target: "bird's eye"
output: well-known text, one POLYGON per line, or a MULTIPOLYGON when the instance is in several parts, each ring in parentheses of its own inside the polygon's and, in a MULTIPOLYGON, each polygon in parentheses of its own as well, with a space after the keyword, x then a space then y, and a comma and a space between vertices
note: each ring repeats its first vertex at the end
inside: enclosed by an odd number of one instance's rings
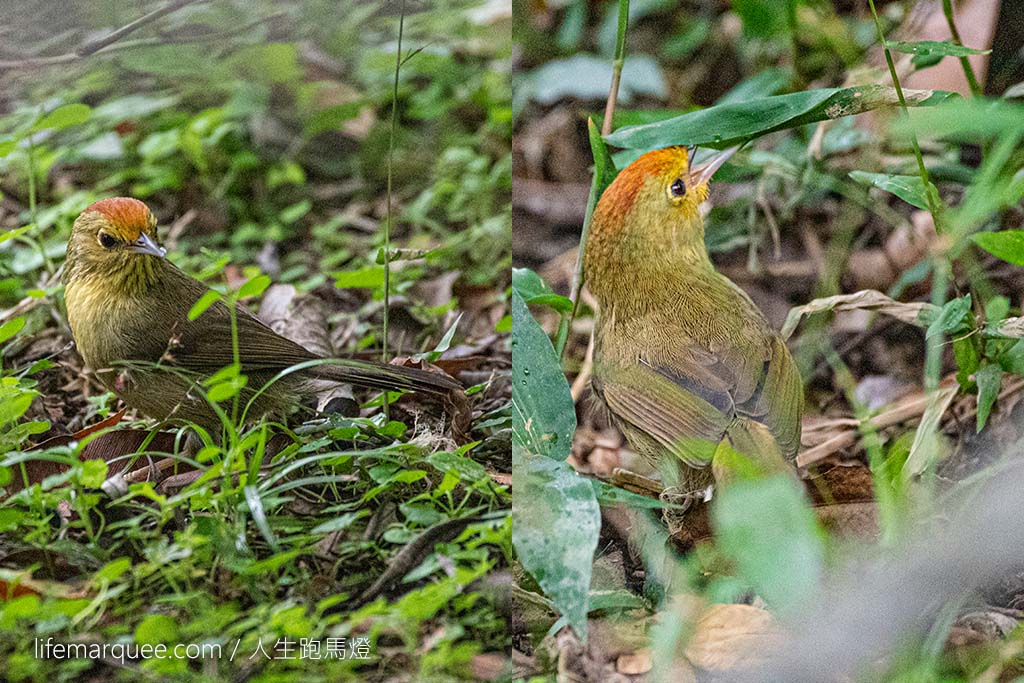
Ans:
POLYGON ((104 232, 99 232, 99 239, 100 245, 107 249, 113 248, 118 242, 116 238, 109 234, 104 232))
POLYGON ((676 197, 682 197, 686 194, 687 190, 685 183, 682 179, 677 178, 673 182, 669 189, 671 196, 676 197))

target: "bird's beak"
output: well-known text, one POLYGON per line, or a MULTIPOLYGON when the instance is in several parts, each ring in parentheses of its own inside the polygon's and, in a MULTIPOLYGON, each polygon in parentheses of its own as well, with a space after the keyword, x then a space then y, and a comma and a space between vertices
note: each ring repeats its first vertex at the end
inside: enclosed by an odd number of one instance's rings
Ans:
POLYGON ((128 250, 136 253, 153 255, 162 258, 166 257, 166 249, 160 246, 149 236, 145 233, 142 233, 138 240, 128 245, 128 250))
POLYGON ((690 182, 690 187, 695 187, 703 183, 708 182, 713 175, 734 153, 740 149, 741 145, 738 145, 719 152, 706 160, 700 165, 695 167, 691 167, 689 172, 690 182))

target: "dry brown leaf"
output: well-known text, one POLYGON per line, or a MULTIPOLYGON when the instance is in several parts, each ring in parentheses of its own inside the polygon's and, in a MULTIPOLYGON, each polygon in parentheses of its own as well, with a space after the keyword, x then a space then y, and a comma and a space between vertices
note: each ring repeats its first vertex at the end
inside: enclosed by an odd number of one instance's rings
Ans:
POLYGON ((620 655, 616 661, 616 671, 622 674, 631 675, 645 674, 651 670, 653 666, 651 651, 648 649, 642 649, 633 653, 620 655))
POLYGON ((693 636, 686 647, 685 656, 695 666, 705 669, 722 671, 753 667, 763 662, 782 641, 782 634, 772 615, 765 610, 748 605, 736 604, 716 604, 708 608, 699 619, 693 636))
POLYGON ((803 317, 815 313, 828 311, 839 312, 858 310, 865 310, 877 312, 894 317, 904 322, 922 327, 921 313, 926 310, 937 310, 933 304, 922 302, 899 302, 878 291, 872 290, 863 290, 855 293, 839 295, 813 300, 809 303, 791 310, 781 332, 782 338, 788 338, 796 328, 803 317))

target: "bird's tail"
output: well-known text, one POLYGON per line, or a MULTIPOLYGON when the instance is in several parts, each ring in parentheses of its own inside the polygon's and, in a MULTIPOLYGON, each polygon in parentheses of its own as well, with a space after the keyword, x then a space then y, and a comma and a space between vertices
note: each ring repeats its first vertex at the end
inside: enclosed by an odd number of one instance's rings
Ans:
POLYGON ((448 396, 462 389, 461 385, 448 375, 441 373, 433 373, 418 369, 395 365, 349 359, 338 359, 331 362, 310 367, 306 372, 308 377, 389 391, 403 390, 442 396, 448 396))
POLYGON ((797 475, 793 465, 786 459, 773 435, 767 426, 748 418, 738 417, 729 426, 712 459, 712 469, 715 481, 720 485, 739 479, 781 473, 797 475))

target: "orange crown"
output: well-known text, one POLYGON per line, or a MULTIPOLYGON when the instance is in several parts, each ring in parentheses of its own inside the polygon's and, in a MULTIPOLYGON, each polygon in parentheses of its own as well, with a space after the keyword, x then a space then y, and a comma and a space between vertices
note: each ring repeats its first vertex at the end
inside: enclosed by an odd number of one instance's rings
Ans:
POLYGON ((148 231, 152 226, 152 215, 146 204, 137 199, 125 197, 116 197, 98 201, 86 208, 84 212, 96 212, 105 216, 115 228, 126 233, 136 231, 141 232, 148 231))

